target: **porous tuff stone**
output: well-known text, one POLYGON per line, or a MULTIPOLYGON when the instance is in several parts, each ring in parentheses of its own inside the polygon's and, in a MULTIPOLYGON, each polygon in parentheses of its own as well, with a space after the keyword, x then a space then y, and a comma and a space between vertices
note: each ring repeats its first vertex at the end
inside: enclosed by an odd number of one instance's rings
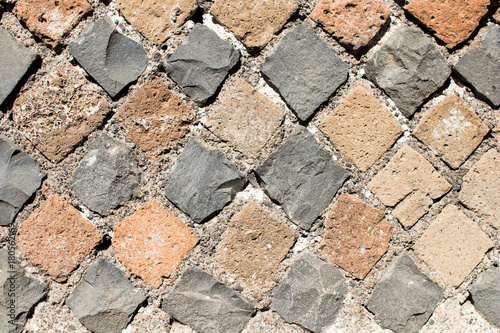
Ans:
POLYGON ((217 333, 239 333, 244 327, 252 316, 254 309, 250 302, 242 297, 235 291, 226 286, 207 273, 197 268, 188 268, 182 275, 180 279, 175 285, 172 292, 163 300, 162 309, 177 320, 188 325, 198 332, 217 333))
POLYGON ((328 138, 336 148, 363 172, 373 165, 387 149, 391 147, 392 145, 403 132, 400 124, 381 102, 368 90, 360 86, 358 86, 342 101, 340 105, 321 122, 319 128, 328 138))
POLYGON ((416 190, 405 197, 395 208, 392 212, 393 216, 397 218, 401 223, 405 229, 411 228, 421 217, 427 213, 433 201, 428 194, 422 191, 416 190))
POLYGON ((462 188, 459 194, 459 200, 466 206, 482 217, 494 227, 500 230, 500 172, 500 155, 495 149, 491 149, 483 155, 480 160, 476 162, 464 177, 463 180, 462 188))
POLYGON ((45 175, 40 169, 35 160, 20 150, 4 137, 0 136, 0 225, 5 226, 10 224, 24 204, 40 186, 41 182, 45 175))
POLYGON ((80 282, 73 291, 66 304, 81 323, 89 330, 96 333, 121 333, 126 327, 139 307, 147 300, 114 265, 101 258, 100 257, 91 267, 87 269, 80 282))
POLYGON ((361 51, 368 46, 381 30, 384 25, 389 21, 391 12, 389 7, 379 0, 321 0, 310 14, 310 18, 318 23, 326 31, 334 36, 338 41, 349 49, 357 53, 361 51))
POLYGON ((369 311, 374 313, 376 322, 381 326, 392 330, 398 333, 416 333, 425 323, 431 315, 438 302, 442 300, 443 291, 440 287, 421 272, 407 253, 402 253, 396 257, 386 270, 376 286, 369 301, 366 306, 369 311))
POLYGON ((108 16, 105 16, 87 25, 79 37, 70 43, 68 47, 71 54, 86 71, 91 76, 100 84, 112 98, 116 97, 127 85, 136 80, 147 67, 148 61, 146 54, 142 46, 131 39, 121 34, 116 30, 112 21, 108 16))
POLYGON ((276 0, 272 1, 262 0, 245 1, 235 0, 216 0, 209 11, 218 21, 229 29, 249 48, 263 48, 283 26, 298 9, 298 6, 295 0, 276 0))
POLYGON ((328 254, 331 261, 354 275, 357 279, 363 279, 387 250, 390 241, 392 228, 391 224, 384 219, 384 211, 367 205, 363 201, 352 195, 345 194, 341 194, 337 201, 328 215, 325 225, 325 234, 324 239, 320 246, 323 251, 328 254))
POLYGON ((132 151, 125 143, 115 140, 105 134, 102 134, 89 144, 85 153, 69 184, 70 187, 88 208, 102 215, 109 213, 111 209, 116 208, 122 203, 134 196, 139 189, 141 178, 141 172, 138 166, 132 151))
POLYGON ((217 249, 218 261, 228 272, 236 275, 249 284, 253 285, 264 286, 267 282, 271 281, 280 263, 284 258, 295 241, 297 236, 294 231, 281 222, 272 217, 268 211, 254 202, 245 205, 240 212, 232 217, 217 249))
POLYGON ((52 194, 41 208, 29 216, 27 220, 22 223, 18 231, 17 241, 20 250, 30 262, 36 265, 43 271, 59 282, 65 281, 70 274, 86 257, 102 239, 103 235, 87 219, 83 218, 81 213, 56 194, 52 194))
POLYGON ((488 7, 490 4, 490 0, 477 0, 473 1, 451 0, 413 0, 404 8, 414 17, 434 33, 437 38, 445 43, 448 48, 452 48, 467 40, 479 25, 481 19, 488 11, 488 7))
POLYGON ((500 86, 498 83, 500 80, 500 26, 495 25, 488 26, 486 34, 480 43, 463 55, 459 62, 455 65, 454 70, 459 77, 471 86, 479 98, 483 99, 490 103, 497 108, 500 106, 500 86))
POLYGON ((451 71, 446 62, 431 38, 427 37, 421 30, 411 27, 401 27, 394 33, 388 39, 366 64, 366 76, 384 91, 395 103, 401 112, 408 118, 412 117, 421 104, 433 93, 441 87, 450 75, 451 71))
POLYGON ((196 0, 164 0, 160 1, 156 0, 118 0, 116 7, 127 21, 131 23, 138 31, 152 42, 156 44, 161 44, 166 40, 172 30, 183 25, 197 9, 197 4, 196 0))
POLYGON ((90 82, 73 66, 65 61, 59 64, 34 84, 32 88, 24 93, 15 101, 13 109, 13 119, 16 125, 45 156, 54 162, 59 162, 67 156, 75 147, 86 139, 88 135, 98 128, 111 111, 110 106, 100 94, 102 89, 90 82))
POLYGON ((308 231, 316 218, 328 205, 337 191, 348 177, 349 173, 334 162, 331 155, 319 145, 313 136, 305 127, 298 125, 293 131, 282 146, 270 155, 266 161, 255 169, 261 185, 267 194, 282 205, 290 220, 308 231))
POLYGON ((255 90, 246 82, 242 79, 238 79, 220 98, 218 103, 209 113, 208 118, 205 124, 212 132, 222 139, 226 141, 240 151, 249 156, 255 156, 264 146, 281 124, 285 115, 285 111, 280 107, 275 104, 262 94, 255 90))
POLYGON ((173 213, 166 209, 156 200, 152 200, 140 208, 133 214, 125 218, 114 227, 114 235, 112 242, 118 258, 129 270, 157 288, 162 284, 162 276, 168 277, 174 272, 192 248, 197 244, 198 240, 196 233, 179 220, 173 213))
POLYGON ((181 45, 169 58, 165 64, 165 68, 168 75, 182 88, 184 92, 196 102, 200 104, 206 103, 209 98, 213 96, 228 74, 230 70, 239 63, 239 52, 232 47, 228 42, 223 40, 213 31, 205 25, 197 24, 190 33, 187 42, 181 45))
POLYGON ((456 287, 460 285, 467 276, 477 265, 481 261, 485 254, 494 244, 484 232, 470 219, 454 205, 448 205, 443 210, 434 220, 414 246, 415 253, 437 272, 440 279, 447 284, 456 287))
POLYGON ((32 67, 39 57, 38 54, 28 49, 11 36, 11 35, 7 30, 0 26, 0 105, 4 103, 5 100, 17 86, 26 74, 28 70, 32 67))
POLYGON ((481 143, 484 136, 489 132, 489 128, 482 122, 478 115, 467 106, 459 97, 454 94, 450 94, 442 102, 426 113, 413 133, 418 139, 428 146, 450 166, 455 169, 459 167, 477 147, 481 143))
POLYGON ((286 276, 280 284, 276 287, 272 302, 272 309, 278 313, 285 321, 297 324, 314 332, 323 332, 325 328, 331 325, 334 321, 343 304, 344 299, 348 291, 342 273, 332 265, 324 262, 308 253, 306 253, 296 260, 292 265, 286 276))
POLYGON ((490 323, 500 328, 500 269, 492 267, 480 274, 479 276, 469 289, 475 307, 490 323))
POLYGON ((136 91, 119 110, 115 117, 118 123, 122 126, 129 137, 142 149, 150 153, 154 156, 169 148, 189 132, 189 126, 194 119, 194 114, 184 102, 170 91, 160 78, 156 77, 136 91))
POLYGON ((215 149, 210 149, 200 142, 193 138, 191 138, 181 154, 179 155, 170 173, 165 190, 166 197, 178 207, 189 215, 195 222, 200 223, 205 222, 221 210, 227 204, 233 200, 236 195, 245 185, 246 181, 239 173, 235 166, 219 151, 215 149))
POLYGON ((261 72, 271 85, 275 87, 286 102, 302 121, 309 119, 322 103, 326 102, 329 98, 348 78, 348 67, 337 55, 335 51, 331 49, 309 28, 304 24, 302 24, 286 35, 283 39, 261 65, 261 72))

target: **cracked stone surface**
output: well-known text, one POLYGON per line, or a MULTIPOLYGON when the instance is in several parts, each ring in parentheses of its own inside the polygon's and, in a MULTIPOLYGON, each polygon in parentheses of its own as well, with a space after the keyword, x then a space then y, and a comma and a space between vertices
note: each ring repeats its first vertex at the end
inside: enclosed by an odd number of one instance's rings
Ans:
POLYGON ((475 307, 489 322, 499 328, 500 328, 500 270, 494 267, 482 272, 469 289, 475 307))
POLYGON ((426 214, 433 203, 432 198, 426 193, 424 191, 416 190, 405 197, 395 208, 392 212, 393 216, 397 218, 402 225, 407 229, 411 228, 420 218, 426 214))

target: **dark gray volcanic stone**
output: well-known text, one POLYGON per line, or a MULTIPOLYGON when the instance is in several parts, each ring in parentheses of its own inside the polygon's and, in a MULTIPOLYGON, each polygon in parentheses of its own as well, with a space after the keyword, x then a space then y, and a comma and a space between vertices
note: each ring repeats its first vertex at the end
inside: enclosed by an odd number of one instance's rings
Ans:
POLYGON ((4 138, 0 136, 0 225, 6 226, 10 224, 24 204, 40 186, 41 182, 45 175, 40 169, 35 160, 30 157, 4 138))
POLYGON ((4 28, 0 27, 0 105, 1 105, 23 78, 29 69, 36 61, 40 57, 36 53, 30 50, 20 43, 4 28))
POLYGON ((216 33, 206 26, 197 23, 190 33, 187 42, 181 45, 169 58, 165 64, 165 68, 167 73, 183 90, 188 95, 197 103, 204 104, 209 98, 213 96, 232 68, 238 64, 240 53, 236 50, 227 42, 218 37, 216 33))
POLYGON ((371 298, 366 305, 368 310, 374 313, 376 322, 383 328, 388 328, 396 332, 418 332, 432 314, 438 302, 442 300, 443 293, 441 289, 437 284, 433 282, 419 270, 407 253, 402 253, 394 259, 390 266, 387 268, 374 290, 371 298))
POLYGON ((480 46, 469 50, 460 60, 454 68, 455 71, 461 79, 472 86, 478 96, 498 108, 500 105, 500 26, 496 25, 489 26, 486 34, 481 42, 480 46))
POLYGON ((421 30, 411 27, 405 27, 397 30, 381 47, 366 64, 366 76, 384 91, 391 98, 406 117, 410 118, 427 98, 442 86, 450 75, 451 71, 444 58, 431 38, 426 36, 421 30))
POLYGON ((479 276, 469 289, 475 307, 490 323, 500 328, 500 269, 492 267, 480 274, 479 276))
POLYGON ((308 253, 306 253, 292 265, 287 275, 275 290, 272 303, 272 307, 286 322, 298 324, 314 332, 321 332, 335 321, 337 314, 343 306, 343 302, 348 290, 344 281, 344 277, 340 271, 332 265, 324 262, 308 253))
POLYGON ((285 143, 272 153, 266 161, 255 169, 262 187, 269 196, 280 203, 291 220, 302 228, 308 230, 316 218, 328 205, 337 191, 348 177, 349 173, 333 161, 331 154, 324 150, 306 128, 298 125, 287 139, 285 143))
POLYGON ((141 172, 131 149, 124 143, 113 139, 106 134, 102 134, 90 143, 79 165, 74 174, 69 186, 88 208, 102 215, 117 207, 122 203, 133 197, 139 189, 141 178, 141 172))
POLYGON ((101 258, 100 258, 86 271, 77 287, 73 290, 72 294, 66 302, 66 304, 71 310, 82 324, 89 330, 96 333, 121 333, 126 327, 140 306, 144 303, 146 299, 114 265, 101 258))
POLYGON ((229 288, 205 272, 197 268, 188 268, 182 275, 180 279, 176 284, 172 292, 163 300, 162 309, 177 320, 192 327, 196 332, 211 333, 239 333, 245 326, 251 317, 254 311, 252 304, 241 296, 235 291, 229 288))
POLYGON ((140 44, 121 34, 115 29, 114 25, 109 17, 105 16, 87 25, 81 35, 69 44, 69 50, 72 55, 78 62, 106 91, 109 95, 113 98, 129 84, 137 79, 146 68, 148 63, 146 53, 140 44))
POLYGON ((184 150, 179 156, 172 169, 165 190, 166 197, 178 207, 189 215, 196 223, 204 222, 211 218, 227 204, 233 200, 237 192, 243 189, 246 181, 238 172, 235 166, 219 151, 215 149, 209 149, 192 137, 184 149, 184 150))
POLYGON ((276 48, 265 60, 261 67, 261 71, 266 78, 278 91, 285 101, 301 120, 306 121, 316 110, 323 103, 348 79, 348 67, 337 55, 335 51, 331 49, 311 30, 305 24, 301 24, 285 36, 276 48))

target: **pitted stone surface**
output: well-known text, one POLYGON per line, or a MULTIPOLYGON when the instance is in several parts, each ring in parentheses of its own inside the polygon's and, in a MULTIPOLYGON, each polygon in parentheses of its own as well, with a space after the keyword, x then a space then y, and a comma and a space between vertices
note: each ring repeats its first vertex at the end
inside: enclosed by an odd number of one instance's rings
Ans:
POLYGON ((392 212, 393 216, 397 218, 401 223, 405 229, 411 228, 421 217, 427 213, 433 201, 428 194, 420 190, 416 190, 405 197, 395 208, 392 212))
POLYGON ((500 230, 500 172, 500 155, 495 149, 491 149, 482 156, 480 160, 476 162, 464 177, 462 188, 459 194, 459 199, 467 207, 475 212, 487 221, 494 227, 500 230))
POLYGON ((148 61, 146 54, 142 46, 131 39, 119 33, 115 28, 114 24, 108 16, 105 16, 87 25, 79 37, 70 43, 68 48, 71 54, 86 71, 91 76, 101 85, 112 98, 116 97, 127 85, 136 80, 147 67, 148 61))
POLYGON ((427 37, 421 30, 411 27, 402 27, 395 31, 366 64, 366 76, 384 91, 392 99, 403 114, 408 118, 412 117, 415 112, 428 97, 442 86, 450 75, 451 71, 446 62, 431 38, 427 37))
POLYGON ((287 322, 297 324, 317 333, 322 332, 335 321, 336 316, 342 307, 344 299, 347 293, 347 285, 345 284, 344 277, 340 271, 332 265, 324 262, 308 253, 306 253, 293 263, 288 273, 281 283, 275 288, 272 304, 272 309, 277 312, 287 322))
POLYGON ((459 286, 468 275, 479 263, 483 258, 485 254, 494 244, 484 232, 470 219, 454 205, 448 205, 443 210, 434 220, 429 227, 415 244, 414 249, 417 255, 422 259, 438 273, 440 279, 447 284, 455 287, 459 286))
POLYGON ((305 127, 298 125, 290 135, 282 146, 270 155, 266 161, 255 169, 260 181, 261 185, 271 198, 279 202, 292 222, 307 230, 311 228, 312 223, 329 204, 338 190, 349 176, 348 172, 333 161, 332 156, 319 145, 313 136, 305 127))
POLYGON ((5 226, 10 224, 24 204, 34 193, 40 186, 42 180, 45 176, 34 159, 20 150, 4 137, 0 136, 0 225, 5 226))
POLYGON ((384 213, 382 210, 369 206, 355 196, 343 193, 340 196, 328 215, 325 225, 325 234, 324 239, 320 246, 323 251, 328 254, 330 260, 352 274, 359 279, 363 279, 387 250, 391 236, 392 226, 384 218, 384 213))
POLYGON ((188 268, 182 275, 180 279, 175 285, 173 291, 163 300, 162 309, 174 318, 183 323, 187 324, 197 332, 218 333, 239 333, 244 327, 252 316, 254 309, 250 302, 241 296, 235 291, 226 286, 207 273, 197 268, 188 268))
POLYGON ((218 261, 228 272, 236 275, 249 284, 260 286, 264 286, 267 282, 271 281, 280 263, 284 258, 296 240, 296 235, 294 231, 281 222, 272 217, 268 211, 254 202, 251 202, 243 207, 239 213, 233 216, 223 237, 217 248, 218 261))
POLYGON ((32 88, 16 99, 13 110, 13 118, 16 125, 45 156, 54 162, 58 162, 65 158, 75 147, 86 139, 90 133, 97 129, 111 112, 111 108, 104 98, 99 94, 102 90, 96 85, 90 82, 73 66, 65 61, 59 64, 34 84, 32 88))
POLYGON ((165 64, 165 68, 168 75, 182 88, 184 92, 196 102, 202 104, 206 103, 208 99, 213 96, 228 74, 230 70, 239 63, 239 52, 232 47, 228 42, 223 40, 213 31, 205 25, 197 24, 190 33, 187 42, 181 45, 169 58, 165 64))
POLYGON ((489 132, 489 128, 482 122, 478 115, 465 104, 459 97, 454 94, 450 94, 440 103, 424 115, 422 119, 413 133, 418 139, 428 146, 449 165, 455 169, 461 165, 477 147, 481 143, 484 136, 489 132))
POLYGON ((442 299, 443 292, 440 287, 421 272, 407 253, 402 253, 394 259, 392 263, 386 270, 376 286, 369 301, 366 306, 369 311, 374 313, 376 322, 381 326, 392 330, 398 333, 416 333, 425 323, 431 315, 435 307, 442 299))
POLYGON ((215 149, 210 149, 192 137, 177 159, 170 173, 165 190, 166 197, 178 207, 185 212, 196 222, 205 222, 221 210, 228 204, 243 187, 246 181, 239 173, 235 166, 219 151, 215 149))
POLYGON ((340 105, 321 122, 319 128, 328 138, 336 148, 363 172, 373 165, 387 149, 389 149, 403 132, 401 126, 391 113, 373 94, 363 87, 358 86, 342 101, 340 105))
POLYGON ((218 21, 229 29, 249 48, 263 48, 280 30, 288 20, 298 9, 297 4, 295 0, 276 0, 272 1, 262 0, 245 1, 235 0, 216 0, 209 11, 218 21))
POLYGON ((491 323, 500 329, 500 271, 498 268, 492 267, 480 274, 476 281, 472 285, 469 289, 475 308, 491 323))
POLYGON ((114 227, 114 235, 112 242, 118 258, 132 273, 139 276, 157 289, 163 283, 161 278, 170 276, 180 264, 188 253, 198 243, 198 238, 195 232, 188 227, 171 212, 155 200, 152 200, 140 208, 133 214, 124 219, 114 227))
POLYGON ((131 149, 124 143, 113 139, 106 134, 102 134, 89 144, 85 153, 69 184, 70 187, 88 208, 102 215, 108 214, 112 210, 131 198, 138 192, 141 180, 141 173, 131 149))
POLYGON ((261 72, 278 91, 285 101, 301 120, 306 121, 348 78, 348 67, 337 55, 335 51, 331 49, 309 28, 304 24, 302 24, 289 33, 285 37, 265 60, 261 66, 261 72))
POLYGON ((226 141, 240 151, 249 156, 254 156, 260 151, 275 132, 282 122, 286 112, 283 109, 272 102, 264 95, 252 88, 247 82, 242 79, 238 79, 219 99, 219 104, 212 109, 205 124, 212 132, 222 139, 226 141))
POLYGON ((87 219, 83 218, 81 213, 56 194, 52 194, 41 208, 29 216, 27 220, 20 225, 17 238, 19 249, 30 262, 36 265, 55 280, 59 282, 65 281, 71 273, 90 253, 97 244, 102 240, 103 236, 87 219))
POLYGON ((71 310, 82 324, 89 330, 96 333, 121 333, 130 321, 139 307, 146 299, 115 266, 104 259, 100 258, 91 266, 87 269, 80 282, 73 291, 66 304, 71 310))
POLYGON ((357 53, 367 47, 371 42, 380 32, 383 26, 388 22, 391 12, 389 7, 380 0, 321 0, 310 15, 310 18, 317 22, 326 31, 334 36, 342 44, 357 53))
POLYGON ((189 108, 180 98, 173 94, 161 80, 160 78, 156 77, 136 91, 119 110, 115 117, 118 123, 122 126, 129 137, 142 149, 154 155, 170 147, 189 132, 189 126, 194 119, 194 115, 189 108))

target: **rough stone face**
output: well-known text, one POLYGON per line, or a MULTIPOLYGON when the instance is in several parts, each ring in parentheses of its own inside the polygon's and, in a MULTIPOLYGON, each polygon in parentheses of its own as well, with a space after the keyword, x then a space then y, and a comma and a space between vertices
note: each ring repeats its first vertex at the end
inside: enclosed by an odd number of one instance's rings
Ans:
POLYGON ((145 0, 147 1, 139 0, 118 0, 116 7, 127 21, 131 23, 138 31, 152 42, 156 44, 162 44, 167 38, 171 30, 184 24, 197 9, 197 4, 196 0, 145 0))
POLYGON ((244 186, 246 182, 244 178, 240 176, 235 166, 219 151, 215 149, 209 149, 192 137, 177 159, 170 173, 165 190, 166 197, 178 207, 189 215, 196 223, 204 222, 212 217, 226 205, 233 200, 235 196, 244 186))
POLYGON ((477 114, 473 111, 456 95, 450 94, 440 103, 431 110, 425 114, 413 134, 421 141, 428 146, 449 165, 455 169, 459 167, 477 147, 481 142, 484 136, 489 132, 489 128, 483 123, 477 114))
POLYGON ((0 77, 2 78, 0 81, 0 106, 20 82, 39 57, 36 53, 28 49, 11 36, 11 34, 4 28, 0 27, 0 77))
POLYGON ((278 313, 284 320, 290 323, 294 323, 304 327, 314 332, 323 332, 323 330, 334 322, 337 314, 340 310, 347 292, 347 287, 344 281, 344 277, 340 271, 332 265, 324 262, 308 253, 306 253, 293 263, 288 273, 281 283, 275 288, 272 304, 272 309, 278 313))
POLYGON ((139 188, 141 180, 141 173, 131 149, 124 143, 115 140, 105 134, 102 134, 89 144, 85 153, 69 184, 70 187, 88 208, 102 215, 106 214, 136 194, 139 188))
POLYGON ((184 102, 170 91, 160 78, 155 77, 135 92, 120 109, 115 118, 119 124, 123 127, 128 136, 142 149, 153 154, 157 154, 175 143, 189 132, 189 127, 195 116, 184 102))
POLYGON ((213 96, 228 74, 230 70, 239 63, 239 52, 232 47, 228 42, 219 38, 217 34, 205 25, 197 24, 190 33, 187 42, 181 45, 169 58, 165 64, 165 68, 168 75, 182 88, 184 92, 196 102, 202 104, 206 103, 209 98, 213 96))
POLYGON ((443 293, 440 287, 423 274, 420 271, 408 254, 402 253, 394 259, 392 263, 386 270, 373 291, 372 296, 366 305, 368 310, 375 314, 375 319, 378 324, 384 328, 390 329, 398 333, 416 333, 425 323, 431 315, 438 302, 441 301, 443 293))
POLYGON ((98 94, 102 91, 97 85, 91 83, 68 62, 63 62, 57 66, 34 84, 32 88, 16 99, 13 110, 13 119, 15 123, 47 158, 55 162, 59 162, 67 156, 75 147, 86 139, 88 135, 99 127, 112 109, 103 97, 98 94))
POLYGON ((469 289, 476 309, 492 324, 500 328, 500 269, 492 267, 482 273, 479 276, 469 289))
POLYGON ((411 228, 421 217, 427 213, 429 209, 433 202, 429 195, 422 191, 416 190, 405 197, 395 208, 392 212, 393 216, 397 218, 401 223, 405 229, 411 228))
POLYGON ((363 279, 387 250, 390 241, 392 228, 389 222, 383 219, 385 214, 382 210, 369 206, 355 196, 346 194, 341 194, 327 217, 325 225, 325 234, 324 239, 320 246, 323 251, 328 254, 330 260, 352 274, 359 279, 363 279))
POLYGON ((380 0, 370 0, 366 1, 360 0, 321 0, 310 15, 310 18, 318 23, 326 31, 331 34, 342 44, 357 53, 368 46, 381 30, 384 25, 389 21, 391 12, 389 7, 380 0))
POLYGON ((91 267, 87 269, 80 282, 73 291, 66 304, 71 310, 82 324, 89 330, 96 333, 121 333, 126 327, 139 307, 146 299, 114 265, 101 258, 100 257, 91 267))
POLYGON ((188 267, 174 287, 173 291, 163 300, 162 309, 170 315, 181 322, 187 324, 197 332, 218 333, 240 333, 249 320, 254 310, 250 302, 245 299, 235 291, 229 288, 205 272, 197 268, 189 268, 188 267))
POLYGON ((397 139, 403 132, 400 124, 381 102, 370 92, 365 88, 358 86, 342 101, 340 105, 321 122, 319 128, 329 139, 336 148, 363 172, 373 165, 388 148, 390 148, 397 139))
POLYGON ((406 117, 410 118, 427 98, 444 84, 451 72, 445 60, 432 40, 419 29, 410 27, 401 27, 393 34, 388 39, 366 64, 366 76, 384 91, 391 98, 406 117))
POLYGON ((497 10, 494 15, 493 18, 498 22, 500 22, 500 9, 497 9, 497 10))
POLYGON ((166 209, 156 200, 152 200, 140 208, 133 214, 124 219, 114 227, 114 235, 112 242, 118 258, 130 271, 157 288, 162 284, 162 276, 168 277, 174 272, 192 248, 197 244, 198 240, 196 233, 179 220, 173 213, 166 209))
POLYGON ((24 204, 34 193, 40 187, 41 182, 45 175, 40 169, 35 160, 20 150, 4 137, 0 136, 0 225, 5 226, 10 224, 24 204))
POLYGON ((481 261, 485 254, 494 244, 484 232, 470 219, 454 205, 448 205, 443 210, 434 220, 429 227, 415 244, 414 249, 417 255, 422 259, 438 273, 440 279, 453 287, 459 286, 467 276, 477 265, 481 261))
POLYGON ((448 48, 452 48, 468 39, 478 26, 482 18, 488 11, 488 7, 490 4, 490 0, 465 1, 459 0, 413 0, 404 8, 414 17, 434 33, 437 38, 445 43, 448 48))
POLYGON ((475 212, 491 224, 495 229, 500 229, 500 175, 498 171, 500 168, 500 155, 495 149, 491 149, 481 157, 479 161, 475 163, 463 179, 463 184, 459 196, 460 201, 467 207, 475 212))
POLYGON ((262 94, 255 90, 246 82, 242 79, 238 79, 219 99, 219 104, 212 109, 205 124, 212 132, 222 139, 226 141, 240 151, 249 156, 254 156, 260 151, 275 132, 282 122, 286 112, 280 107, 275 104, 262 94))
POLYGON ((92 9, 89 3, 85 0, 60 0, 56 1, 46 0, 17 0, 13 11, 17 17, 24 22, 30 31, 42 39, 47 44, 51 46, 56 46, 80 21, 84 17, 91 13, 92 9))
POLYGON ((298 125, 287 139, 285 143, 269 156, 267 160, 255 169, 262 187, 270 197, 280 203, 291 220, 302 228, 308 230, 316 218, 328 205, 337 191, 348 177, 349 173, 334 162, 331 155, 320 146, 310 132, 304 127, 298 125))
POLYGON ((315 33, 303 23, 289 33, 285 37, 265 60, 261 67, 261 71, 264 76, 277 90, 285 101, 301 120, 306 121, 322 103, 326 102, 329 98, 348 78, 348 69, 346 64, 338 57, 336 52, 328 47, 315 33))
POLYGON ((115 28, 109 16, 105 16, 87 25, 80 36, 69 44, 69 50, 71 54, 86 71, 91 76, 101 85, 112 98, 116 97, 127 85, 136 80, 147 67, 148 61, 146 54, 141 45, 119 33, 115 28))
POLYGON ((37 266, 43 271, 59 282, 64 282, 71 273, 86 257, 101 240, 103 236, 100 231, 95 228, 90 221, 82 217, 81 213, 56 194, 52 194, 41 208, 30 216, 19 228, 17 239, 19 248, 29 261, 37 266))
POLYGON ((262 48, 277 34, 294 13, 298 10, 298 6, 295 0, 276 0, 272 1, 262 0, 247 1, 231 0, 216 0, 209 11, 218 21, 229 29, 249 48, 262 48))
POLYGON ((248 283, 263 286, 266 282, 271 281, 280 263, 286 255, 296 239, 296 235, 294 231, 281 222, 273 218, 266 209, 253 202, 251 202, 243 207, 240 213, 233 216, 223 237, 217 248, 218 261, 228 272, 236 275, 248 283))

